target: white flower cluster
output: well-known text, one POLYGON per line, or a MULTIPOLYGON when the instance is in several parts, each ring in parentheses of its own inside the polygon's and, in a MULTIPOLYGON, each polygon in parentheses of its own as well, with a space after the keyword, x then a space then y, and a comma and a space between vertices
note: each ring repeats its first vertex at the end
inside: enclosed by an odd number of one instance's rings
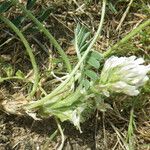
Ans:
POLYGON ((150 70, 150 65, 145 66, 144 64, 143 66, 144 60, 143 58, 136 58, 136 56, 124 57, 119 57, 113 56, 106 60, 106 61, 102 70, 101 74, 100 83, 100 87, 105 95, 108 96, 109 96, 109 92, 116 92, 121 93, 121 92, 131 96, 135 96, 139 94, 139 92, 138 88, 143 85, 144 85, 147 80, 149 79, 147 75, 147 74, 150 70))

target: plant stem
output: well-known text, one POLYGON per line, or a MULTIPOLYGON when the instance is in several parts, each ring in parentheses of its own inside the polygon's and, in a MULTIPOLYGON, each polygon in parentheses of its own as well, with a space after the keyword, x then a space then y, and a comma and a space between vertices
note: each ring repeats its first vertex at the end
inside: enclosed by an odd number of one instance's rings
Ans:
POLYGON ((80 91, 81 91, 81 86, 79 86, 76 90, 76 91, 72 93, 64 99, 60 101, 59 101, 51 106, 49 107, 52 109, 57 109, 61 107, 66 107, 70 106, 78 100, 82 95, 80 91))
POLYGON ((146 26, 150 25, 150 19, 147 20, 140 25, 136 28, 134 29, 121 40, 115 44, 104 53, 103 55, 105 58, 108 57, 114 53, 115 53, 115 49, 116 49, 122 44, 126 42, 130 39, 135 35, 138 33, 139 33, 139 31, 143 30, 146 26))
POLYGON ((8 77, 0 78, 0 83, 6 80, 18 79, 23 80, 23 78, 15 76, 11 76, 13 77, 8 77))
POLYGON ((42 99, 30 104, 27 107, 26 105, 26 109, 32 109, 36 107, 38 107, 42 105, 47 101, 49 100, 59 92, 71 79, 77 72, 80 66, 90 51, 92 47, 96 41, 101 32, 103 23, 104 21, 105 12, 106 4, 106 0, 103 0, 102 12, 101 17, 100 23, 97 31, 94 36, 94 37, 89 46, 80 60, 73 70, 70 74, 70 76, 61 84, 53 91, 49 94, 43 98, 42 99))
POLYGON ((65 139, 64 132, 63 134, 63 129, 61 127, 59 120, 55 117, 56 122, 61 135, 62 140, 60 146, 59 145, 58 150, 62 150, 64 145, 65 139))
POLYGON ((39 78, 39 71, 36 63, 35 58, 32 52, 32 49, 30 47, 28 42, 24 36, 18 28, 10 21, 6 18, 4 16, 0 15, 0 19, 8 25, 20 38, 24 45, 29 56, 33 67, 34 73, 34 83, 32 89, 30 93, 30 97, 34 96, 35 93, 38 86, 39 78))
POLYGON ((126 140, 127 145, 128 143, 129 150, 131 150, 135 149, 134 136, 134 130, 135 126, 133 125, 135 125, 134 118, 134 107, 132 107, 130 113, 130 118, 129 122, 127 135, 126 140))
POLYGON ((29 10, 26 9, 23 5, 18 2, 18 0, 12 0, 12 3, 17 6, 18 5, 19 7, 24 13, 26 15, 38 26, 39 30, 45 34, 56 49, 57 49, 63 60, 66 65, 68 72, 71 72, 72 68, 71 70, 71 65, 67 56, 64 51, 55 39, 51 34, 44 26, 41 22, 36 19, 29 10))

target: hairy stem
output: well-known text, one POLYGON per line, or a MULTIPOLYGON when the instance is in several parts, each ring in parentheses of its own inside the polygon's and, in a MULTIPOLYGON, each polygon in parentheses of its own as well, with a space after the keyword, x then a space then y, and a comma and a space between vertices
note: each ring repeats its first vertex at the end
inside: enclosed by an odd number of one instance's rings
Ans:
POLYGON ((39 78, 39 72, 38 67, 36 63, 34 55, 33 55, 31 47, 30 47, 28 42, 24 36, 18 28, 8 19, 1 15, 0 18, 0 19, 10 27, 20 38, 24 45, 29 56, 33 67, 34 73, 34 82, 30 95, 30 97, 34 96, 35 93, 38 86, 39 78))
POLYGON ((56 122, 61 135, 61 141, 62 139, 60 146, 59 145, 58 150, 62 150, 64 145, 65 140, 65 136, 64 135, 63 130, 58 119, 55 117, 56 122))
POLYGON ((101 18, 97 32, 95 34, 93 39, 87 49, 82 57, 78 63, 70 74, 68 78, 53 91, 49 94, 40 100, 37 101, 31 104, 30 104, 25 108, 28 109, 32 109, 39 106, 43 105, 45 102, 49 100, 59 92, 74 76, 77 72, 80 66, 85 59, 88 54, 96 41, 98 37, 101 33, 102 27, 104 20, 106 5, 106 0, 103 0, 103 4, 101 18))

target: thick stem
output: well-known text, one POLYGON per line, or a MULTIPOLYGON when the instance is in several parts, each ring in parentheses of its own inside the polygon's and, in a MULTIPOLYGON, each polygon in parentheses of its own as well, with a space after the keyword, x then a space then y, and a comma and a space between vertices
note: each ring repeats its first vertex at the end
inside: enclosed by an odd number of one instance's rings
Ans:
POLYGON ((26 108, 28 109, 32 109, 41 105, 52 98, 54 96, 58 93, 57 92, 63 88, 77 72, 80 66, 85 59, 88 54, 90 51, 92 47, 96 41, 101 32, 103 23, 104 21, 105 12, 106 4, 106 0, 103 0, 103 4, 101 18, 99 26, 97 31, 94 36, 94 37, 89 46, 80 60, 73 70, 70 74, 70 76, 61 84, 53 91, 49 94, 40 100, 37 101, 33 103, 28 105, 26 108))
POLYGON ((60 146, 59 145, 58 150, 62 150, 65 142, 65 137, 63 131, 63 129, 62 129, 58 119, 55 117, 56 122, 61 135, 62 140, 60 146))
POLYGON ((18 2, 18 0, 12 0, 12 2, 14 5, 18 5, 19 7, 24 13, 28 17, 35 23, 40 30, 42 32, 46 35, 55 48, 57 49, 63 60, 66 65, 67 68, 70 73, 72 69, 71 70, 71 65, 67 56, 64 51, 55 39, 51 34, 44 26, 44 25, 33 16, 31 12, 26 9, 23 5, 18 2))
POLYGON ((115 49, 116 49, 122 44, 126 42, 130 39, 135 35, 138 33, 139 33, 139 31, 143 30, 146 26, 150 25, 150 19, 148 19, 148 20, 144 22, 136 28, 133 30, 128 34, 121 40, 114 45, 106 51, 103 55, 105 58, 108 57, 114 53, 115 53, 115 49))
POLYGON ((4 21, 2 22, 5 22, 12 30, 13 28, 13 30, 20 38, 24 45, 29 56, 33 67, 34 73, 34 82, 32 90, 30 94, 31 97, 34 96, 35 93, 38 86, 39 78, 39 73, 38 68, 36 63, 35 58, 32 52, 32 49, 30 47, 28 42, 24 36, 18 28, 10 21, 6 18, 4 16, 0 15, 0 19, 4 21))
POLYGON ((49 107, 52 109, 57 109, 61 107, 66 107, 70 106, 74 103, 78 101, 78 100, 82 95, 80 91, 81 91, 81 86, 79 86, 77 90, 76 88, 76 91, 71 94, 63 100, 57 102, 51 106, 49 107))

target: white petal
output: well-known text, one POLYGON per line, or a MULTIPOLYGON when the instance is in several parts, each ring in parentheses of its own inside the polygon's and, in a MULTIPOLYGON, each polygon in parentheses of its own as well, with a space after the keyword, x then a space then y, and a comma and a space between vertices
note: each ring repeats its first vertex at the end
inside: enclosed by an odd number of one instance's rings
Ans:
POLYGON ((140 93, 139 92, 138 90, 130 90, 132 89, 125 91, 124 93, 130 96, 136 96, 140 93))
POLYGON ((115 57, 116 56, 113 56, 108 59, 106 61, 104 65, 104 70, 106 70, 110 68, 113 61, 114 61, 115 57))
POLYGON ((149 79, 147 76, 143 77, 136 85, 138 87, 139 87, 145 84, 149 79))
POLYGON ((135 63, 138 64, 143 64, 145 62, 143 58, 139 58, 135 60, 135 63))
POLYGON ((126 87, 127 85, 125 82, 121 81, 114 83, 113 86, 114 87, 117 89, 120 89, 126 87))
POLYGON ((126 57, 129 61, 134 61, 136 58, 136 56, 132 55, 134 56, 126 57))
POLYGON ((124 65, 125 59, 124 57, 117 58, 117 56, 112 63, 111 66, 112 68, 122 65, 120 66, 124 65))
POLYGON ((135 65, 125 65, 127 66, 123 66, 121 69, 121 71, 126 71, 131 69, 135 67, 135 65))

